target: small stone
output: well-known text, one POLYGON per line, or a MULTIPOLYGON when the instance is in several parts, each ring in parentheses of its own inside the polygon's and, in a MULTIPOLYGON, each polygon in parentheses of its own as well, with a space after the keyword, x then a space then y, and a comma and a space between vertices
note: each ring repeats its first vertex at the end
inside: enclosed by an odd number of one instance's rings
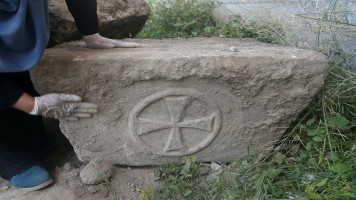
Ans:
POLYGON ((240 165, 237 161, 235 161, 231 163, 228 167, 228 169, 233 170, 235 171, 236 169, 237 171, 240 165))
POLYGON ((231 46, 230 49, 230 51, 234 52, 238 52, 239 51, 237 47, 233 46, 231 46))
POLYGON ((112 176, 113 172, 113 166, 110 164, 104 161, 103 162, 101 158, 97 158, 88 163, 80 173, 80 176, 83 183, 88 184, 96 184, 100 183, 104 181, 102 178, 98 177, 98 174, 105 174, 107 178, 110 178, 112 176))
POLYGON ((72 168, 71 164, 69 162, 67 163, 63 166, 63 169, 66 171, 70 171, 72 168))
POLYGON ((132 183, 130 186, 132 187, 130 188, 135 188, 135 184, 132 183))
POLYGON ((99 191, 99 188, 95 186, 89 186, 88 188, 88 192, 91 194, 93 194, 99 191))
POLYGON ((0 191, 4 192, 5 191, 9 189, 11 187, 9 186, 2 186, 0 189, 0 191))
POLYGON ((212 167, 210 168, 214 171, 218 171, 222 169, 221 165, 218 164, 214 162, 212 162, 210 167, 212 167))
POLYGON ((136 191, 139 192, 142 190, 140 188, 136 188, 136 191))

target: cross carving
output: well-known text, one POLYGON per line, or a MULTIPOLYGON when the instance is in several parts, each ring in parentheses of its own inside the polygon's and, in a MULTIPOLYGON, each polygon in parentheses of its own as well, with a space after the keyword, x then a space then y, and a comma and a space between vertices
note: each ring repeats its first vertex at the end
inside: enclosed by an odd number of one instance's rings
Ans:
POLYGON ((207 117, 190 120, 184 120, 183 114, 185 109, 190 103, 192 98, 187 96, 179 96, 177 97, 165 97, 164 100, 168 108, 170 115, 170 120, 161 120, 145 118, 138 118, 138 120, 140 127, 138 135, 140 136, 148 134, 154 131, 165 129, 171 129, 169 134, 168 141, 165 146, 164 150, 166 152, 178 150, 181 150, 185 148, 182 137, 181 128, 190 128, 199 129, 212 132, 213 126, 214 115, 207 116, 207 117))

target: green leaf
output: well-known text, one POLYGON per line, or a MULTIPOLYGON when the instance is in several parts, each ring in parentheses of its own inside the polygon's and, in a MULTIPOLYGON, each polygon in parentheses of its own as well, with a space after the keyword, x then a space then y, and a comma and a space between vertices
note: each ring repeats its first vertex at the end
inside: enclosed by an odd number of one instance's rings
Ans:
POLYGON ((273 179, 279 175, 279 174, 284 170, 280 169, 270 168, 272 169, 268 169, 267 174, 267 176, 271 179, 273 179))
POLYGON ((104 174, 97 174, 97 178, 98 177, 102 179, 103 179, 107 176, 104 174))
POLYGON ((328 159, 332 161, 336 161, 340 158, 339 157, 337 153, 333 151, 334 152, 329 152, 326 157, 328 159))
POLYGON ((307 135, 310 136, 315 136, 317 133, 316 129, 310 129, 308 130, 307 131, 307 135))
POLYGON ((331 127, 339 129, 346 128, 350 122, 348 119, 340 115, 336 115, 335 117, 329 118, 328 117, 327 122, 331 127))
POLYGON ((243 169, 247 168, 248 164, 247 160, 243 160, 242 164, 241 165, 242 170, 243 169))
POLYGON ((319 136, 316 136, 311 139, 316 142, 320 142, 323 141, 323 138, 319 136))
POLYGON ((346 163, 343 163, 339 162, 331 166, 330 167, 329 169, 333 172, 336 173, 343 173, 351 171, 352 168, 346 163))
POLYGON ((305 123, 309 126, 315 122, 315 117, 313 117, 313 118, 308 120, 308 121, 305 123))
POLYGON ((328 180, 328 178, 325 178, 314 186, 319 187, 320 187, 324 186, 327 182, 328 180))
POLYGON ((307 142, 306 147, 305 146, 306 150, 310 151, 312 147, 312 142, 307 142))
POLYGON ((184 196, 186 197, 190 195, 191 193, 192 195, 192 191, 188 189, 188 191, 187 189, 183 195, 184 196))
POLYGON ((282 153, 278 152, 275 156, 274 158, 276 162, 276 163, 281 164, 283 163, 284 159, 284 155, 282 153))
POLYGON ((306 158, 309 156, 305 153, 301 153, 303 154, 300 154, 300 157, 305 159, 306 158))
POLYGON ((189 172, 190 171, 191 163, 192 162, 187 162, 183 167, 184 171, 189 172))
POLYGON ((309 160, 308 158, 308 163, 312 166, 317 166, 317 162, 316 162, 315 158, 310 158, 309 160))
POLYGON ((176 192, 180 191, 179 190, 179 189, 177 185, 169 185, 168 188, 176 192))

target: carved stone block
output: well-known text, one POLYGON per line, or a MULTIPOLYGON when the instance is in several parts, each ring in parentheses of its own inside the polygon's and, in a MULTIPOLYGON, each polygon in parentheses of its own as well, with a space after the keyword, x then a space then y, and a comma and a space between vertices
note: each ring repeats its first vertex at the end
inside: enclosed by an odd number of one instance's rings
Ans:
POLYGON ((133 165, 148 165, 172 162, 180 162, 182 156, 194 155, 198 161, 213 161, 230 162, 247 155, 249 149, 250 153, 257 153, 270 148, 274 145, 322 86, 326 73, 326 63, 325 56, 317 52, 278 46, 247 40, 212 38, 194 38, 196 39, 136 40, 144 46, 136 49, 93 50, 84 48, 83 43, 67 43, 47 50, 41 62, 31 72, 36 87, 42 94, 54 92, 81 94, 85 101, 94 102, 100 106, 100 112, 92 118, 75 122, 60 120, 60 128, 72 144, 80 160, 87 161, 99 157, 114 164, 133 165))

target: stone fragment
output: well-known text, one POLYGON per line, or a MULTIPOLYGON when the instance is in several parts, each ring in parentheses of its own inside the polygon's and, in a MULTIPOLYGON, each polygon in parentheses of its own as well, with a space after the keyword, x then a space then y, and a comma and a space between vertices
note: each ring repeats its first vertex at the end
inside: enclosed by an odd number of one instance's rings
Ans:
POLYGON ((99 191, 99 187, 95 186, 89 186, 88 188, 88 192, 91 194, 97 193, 99 191))
POLYGON ((70 162, 69 162, 67 163, 63 166, 64 171, 65 170, 66 171, 70 171, 72 168, 72 166, 70 162))
POLYGON ((96 184, 100 183, 104 181, 102 178, 98 177, 99 174, 105 174, 106 177, 109 178, 112 176, 113 170, 113 166, 110 164, 104 161, 100 158, 96 158, 88 163, 82 170, 80 173, 80 175, 81 179, 84 184, 96 184))
POLYGON ((327 62, 324 55, 318 52, 263 43, 248 39, 196 38, 192 39, 139 40, 134 41, 143 44, 143 48, 129 49, 93 50, 84 48, 83 43, 68 43, 47 50, 41 62, 31 72, 36 87, 42 94, 53 92, 73 93, 82 96, 85 101, 94 102, 99 105, 101 111, 92 118, 73 122, 60 119, 60 128, 73 146, 76 153, 81 161, 89 161, 98 157, 116 164, 141 166, 146 165, 154 165, 172 162, 181 162, 184 156, 193 156, 199 162, 232 162, 238 158, 242 158, 250 154, 258 154, 273 147, 289 126, 305 108, 323 85, 326 76, 327 62), (231 52, 230 46, 238 47, 238 52, 231 52))
MULTIPOLYGON (((98 15, 99 23, 99 31, 101 35, 112 38, 126 38, 135 36, 143 27, 150 13, 150 9, 145 0, 125 1, 127 0, 97 0, 98 15)), ((79 33, 76 28, 73 18, 68 10, 67 6, 63 0, 49 0, 50 25, 51 31, 51 37, 49 43, 50 46, 73 40, 78 40, 81 38, 79 33)))
POLYGON ((11 186, 8 185, 0 187, 0 191, 3 192, 4 192, 10 188, 10 187, 11 186))
POLYGON ((222 169, 222 166, 216 163, 217 162, 212 162, 210 166, 210 168, 214 171, 218 171, 222 169))

